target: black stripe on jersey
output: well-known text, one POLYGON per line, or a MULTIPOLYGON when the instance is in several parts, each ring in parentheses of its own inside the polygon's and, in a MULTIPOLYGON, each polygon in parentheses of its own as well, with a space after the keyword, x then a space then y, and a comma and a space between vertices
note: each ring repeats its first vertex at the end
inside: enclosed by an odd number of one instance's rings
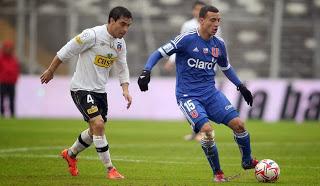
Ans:
POLYGON ((108 144, 107 146, 99 148, 96 148, 96 150, 99 154, 100 153, 108 151, 109 147, 108 144))
POLYGON ((78 138, 78 140, 83 146, 87 148, 87 147, 91 146, 89 144, 85 143, 81 137, 81 133, 78 138))

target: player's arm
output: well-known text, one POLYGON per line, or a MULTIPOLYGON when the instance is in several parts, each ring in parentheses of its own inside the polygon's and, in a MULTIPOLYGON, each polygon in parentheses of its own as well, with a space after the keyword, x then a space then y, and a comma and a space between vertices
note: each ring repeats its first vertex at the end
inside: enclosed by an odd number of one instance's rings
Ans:
POLYGON ((164 65, 164 69, 169 72, 171 72, 175 64, 175 62, 176 54, 172 54, 165 63, 164 65))
POLYGON ((116 70, 118 74, 119 81, 123 91, 123 95, 125 99, 127 102, 127 109, 129 108, 132 102, 132 98, 130 94, 129 93, 129 84, 130 80, 129 69, 127 64, 126 53, 126 45, 124 41, 124 39, 122 43, 122 48, 120 52, 119 53, 119 59, 115 64, 116 70))
POLYGON ((217 62, 219 66, 222 71, 226 76, 237 88, 237 90, 241 92, 241 93, 248 105, 252 106, 253 101, 253 97, 251 93, 242 82, 241 82, 233 68, 230 64, 228 60, 226 49, 224 45, 223 45, 221 53, 221 56, 219 57, 217 62))
POLYGON ((59 66, 62 62, 57 56, 55 56, 50 65, 42 74, 40 77, 41 83, 41 84, 45 83, 47 84, 52 78, 53 80, 54 73, 59 66))
POLYGON ((91 29, 86 29, 88 30, 84 30, 81 34, 72 39, 57 52, 57 54, 52 61, 50 65, 43 73, 40 77, 42 85, 44 83, 48 83, 52 78, 53 80, 54 73, 58 67, 59 67, 62 62, 65 62, 72 58, 72 57, 77 55, 91 47, 95 44, 95 37, 96 39, 95 32, 91 29))
POLYGON ((169 42, 161 47, 157 50, 152 53, 149 57, 145 66, 141 74, 138 79, 138 84, 140 88, 141 91, 147 91, 148 89, 148 85, 150 81, 151 70, 162 57, 167 57, 175 53, 179 52, 180 47, 181 49, 182 42, 179 43, 180 39, 180 35, 176 37, 176 39, 169 42))

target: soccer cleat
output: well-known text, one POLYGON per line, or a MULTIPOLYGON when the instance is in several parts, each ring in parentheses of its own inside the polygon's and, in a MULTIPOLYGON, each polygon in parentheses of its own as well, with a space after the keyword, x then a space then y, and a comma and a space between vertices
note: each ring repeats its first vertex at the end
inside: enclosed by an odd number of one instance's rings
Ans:
POLYGON ((77 176, 78 174, 77 163, 77 159, 75 158, 71 158, 68 154, 68 149, 64 149, 61 153, 62 158, 66 160, 68 164, 70 174, 73 176, 77 176))
POLYGON ((221 170, 219 170, 219 172, 218 170, 214 176, 214 182, 226 182, 227 180, 224 175, 223 171, 221 170))
POLYGON ((107 178, 110 179, 124 179, 124 176, 119 173, 116 169, 117 168, 113 167, 109 170, 108 169, 107 178))
POLYGON ((259 162, 257 159, 252 159, 250 163, 242 162, 242 165, 243 169, 246 169, 244 170, 249 169, 254 169, 255 167, 259 162))

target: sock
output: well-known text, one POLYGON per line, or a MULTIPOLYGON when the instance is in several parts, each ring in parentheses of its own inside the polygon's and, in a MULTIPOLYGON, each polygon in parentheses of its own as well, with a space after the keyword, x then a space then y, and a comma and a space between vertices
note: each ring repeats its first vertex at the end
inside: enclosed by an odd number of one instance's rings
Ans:
POLYGON ((210 165, 212 169, 214 174, 216 174, 216 172, 221 170, 220 165, 219 159, 218 152, 215 142, 213 140, 209 140, 201 139, 201 145, 204 152, 210 165))
POLYGON ((111 160, 109 149, 108 143, 105 135, 101 136, 97 136, 93 135, 93 143, 95 144, 96 150, 101 160, 107 169, 108 168, 113 167, 111 160))
POLYGON ((79 153, 87 148, 91 145, 93 141, 92 137, 89 133, 89 129, 86 129, 80 134, 78 138, 74 143, 68 150, 68 155, 72 157, 73 158, 75 158, 77 155, 79 153))
POLYGON ((238 145, 242 156, 242 162, 251 163, 252 158, 251 155, 250 138, 250 136, 248 132, 246 131, 242 133, 234 133, 234 139, 238 145))

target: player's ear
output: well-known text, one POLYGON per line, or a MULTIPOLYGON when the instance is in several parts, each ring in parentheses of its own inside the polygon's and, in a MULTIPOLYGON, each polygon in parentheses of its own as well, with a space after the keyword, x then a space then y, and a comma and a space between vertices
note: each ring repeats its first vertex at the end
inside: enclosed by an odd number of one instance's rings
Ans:
POLYGON ((202 17, 199 18, 199 22, 201 25, 204 21, 204 18, 202 17))
POLYGON ((115 20, 111 17, 108 24, 111 24, 115 23, 115 20))

